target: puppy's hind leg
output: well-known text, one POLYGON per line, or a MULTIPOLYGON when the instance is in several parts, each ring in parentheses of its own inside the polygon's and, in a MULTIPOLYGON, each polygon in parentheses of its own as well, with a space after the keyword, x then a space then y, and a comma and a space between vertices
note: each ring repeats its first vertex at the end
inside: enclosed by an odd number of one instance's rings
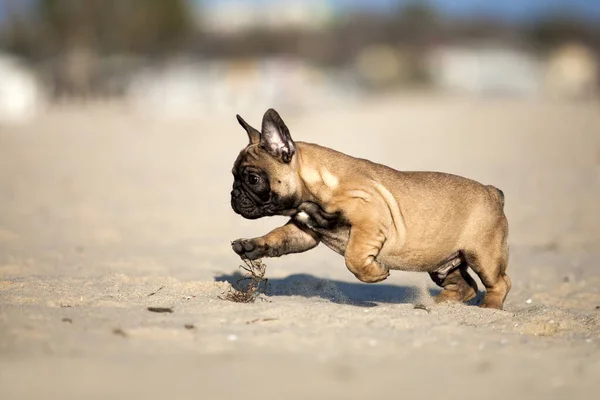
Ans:
POLYGON ((511 282, 506 272, 508 260, 508 249, 505 229, 499 229, 481 241, 482 245, 478 248, 469 250, 465 252, 465 256, 468 263, 473 270, 479 277, 486 288, 486 293, 481 307, 488 308, 502 309, 505 300, 511 288, 511 282))
POLYGON ((477 294, 477 284, 469 274, 468 271, 468 265, 462 258, 459 265, 451 270, 446 274, 441 274, 438 272, 430 272, 429 274, 432 280, 439 286, 443 288, 442 292, 433 299, 438 303, 454 301, 459 302, 466 302, 474 298, 477 294))

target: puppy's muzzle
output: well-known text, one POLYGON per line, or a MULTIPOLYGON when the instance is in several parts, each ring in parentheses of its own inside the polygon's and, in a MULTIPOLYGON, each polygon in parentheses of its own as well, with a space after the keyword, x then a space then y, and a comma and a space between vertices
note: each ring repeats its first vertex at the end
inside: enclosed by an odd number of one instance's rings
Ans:
POLYGON ((264 216, 264 213, 260 207, 242 190, 234 187, 234 188, 231 192, 231 204, 233 211, 247 219, 256 219, 264 216))

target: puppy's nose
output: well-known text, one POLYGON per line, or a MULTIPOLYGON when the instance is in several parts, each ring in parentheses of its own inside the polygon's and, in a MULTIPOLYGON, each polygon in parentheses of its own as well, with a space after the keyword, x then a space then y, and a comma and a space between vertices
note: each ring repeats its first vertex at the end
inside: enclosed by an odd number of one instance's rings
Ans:
POLYGON ((232 196, 234 197, 238 197, 240 194, 240 190, 236 188, 234 188, 231 193, 232 196))

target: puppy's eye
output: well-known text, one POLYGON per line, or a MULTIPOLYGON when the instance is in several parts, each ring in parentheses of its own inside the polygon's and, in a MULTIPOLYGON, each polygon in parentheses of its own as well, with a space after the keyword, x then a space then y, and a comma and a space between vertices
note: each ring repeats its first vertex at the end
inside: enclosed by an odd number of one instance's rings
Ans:
POLYGON ((253 174, 249 174, 247 178, 247 182, 251 185, 255 185, 259 183, 260 179, 257 175, 253 174))

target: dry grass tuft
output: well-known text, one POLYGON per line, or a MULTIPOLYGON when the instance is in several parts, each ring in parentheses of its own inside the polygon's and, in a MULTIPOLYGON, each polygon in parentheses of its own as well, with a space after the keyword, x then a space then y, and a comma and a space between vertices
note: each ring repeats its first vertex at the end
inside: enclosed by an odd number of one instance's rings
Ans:
POLYGON ((246 271, 245 275, 241 278, 237 280, 236 285, 232 285, 222 296, 218 297, 222 299, 240 303, 250 303, 254 302, 261 292, 261 286, 263 292, 266 290, 268 279, 264 277, 266 270, 266 266, 260 259, 256 260, 251 260, 243 258, 242 259, 246 266, 240 265, 240 268, 246 271), (248 282, 245 284, 240 284, 248 282))

